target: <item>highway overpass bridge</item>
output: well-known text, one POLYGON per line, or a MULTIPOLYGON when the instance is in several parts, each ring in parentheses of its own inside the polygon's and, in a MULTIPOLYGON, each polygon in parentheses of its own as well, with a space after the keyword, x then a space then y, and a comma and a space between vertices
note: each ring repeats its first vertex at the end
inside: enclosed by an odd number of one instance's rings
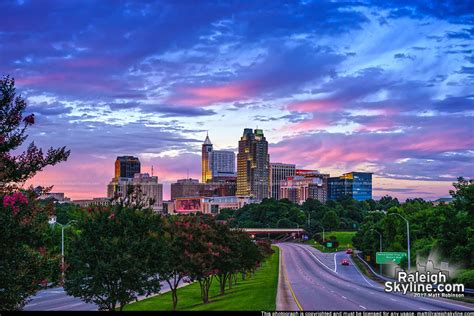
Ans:
POLYGON ((241 230, 246 232, 251 235, 275 234, 289 234, 294 236, 299 237, 305 233, 305 230, 301 228, 238 228, 241 230))

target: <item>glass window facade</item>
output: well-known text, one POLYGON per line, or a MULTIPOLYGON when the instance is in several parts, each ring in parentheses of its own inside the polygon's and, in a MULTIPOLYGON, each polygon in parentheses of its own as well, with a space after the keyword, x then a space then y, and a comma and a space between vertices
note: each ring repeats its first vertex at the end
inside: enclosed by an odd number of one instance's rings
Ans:
POLYGON ((352 172, 343 175, 339 177, 333 177, 329 178, 328 183, 328 199, 335 200, 344 195, 347 195, 356 200, 360 201, 364 201, 372 198, 372 173, 358 172, 352 172))

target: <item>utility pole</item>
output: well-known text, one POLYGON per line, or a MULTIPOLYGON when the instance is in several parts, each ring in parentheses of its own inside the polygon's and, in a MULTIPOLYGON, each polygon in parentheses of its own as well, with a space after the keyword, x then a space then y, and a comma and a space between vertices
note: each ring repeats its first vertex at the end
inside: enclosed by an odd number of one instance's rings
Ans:
MULTIPOLYGON (((382 234, 376 230, 374 229, 370 229, 375 232, 379 235, 380 247, 380 252, 384 251, 382 249, 382 234)), ((382 264, 379 264, 379 269, 381 276, 382 274, 382 264)))
POLYGON ((407 238, 407 245, 408 263, 408 272, 410 272, 411 268, 410 248, 410 236, 409 225, 409 221, 404 217, 398 213, 391 213, 388 215, 397 215, 402 218, 406 222, 407 238))

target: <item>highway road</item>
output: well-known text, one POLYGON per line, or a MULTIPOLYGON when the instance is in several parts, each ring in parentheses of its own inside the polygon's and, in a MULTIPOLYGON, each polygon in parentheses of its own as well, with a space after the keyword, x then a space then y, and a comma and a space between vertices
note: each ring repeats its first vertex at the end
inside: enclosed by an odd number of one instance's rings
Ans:
MULTIPOLYGON (((32 297, 30 302, 25 306, 23 310, 28 311, 98 311, 98 306, 94 304, 86 303, 79 298, 67 295, 67 294, 61 286, 56 288, 52 288, 39 291, 36 295, 32 297)), ((166 282, 162 282, 160 293, 164 293, 169 291, 169 286, 166 282)), ((180 281, 180 287, 188 284, 180 281)), ((144 297, 139 297, 139 300, 146 298, 144 297)))
POLYGON ((283 260, 286 277, 298 307, 302 310, 338 311, 351 310, 373 310, 422 311, 455 310, 474 311, 474 304, 451 302, 429 298, 414 297, 410 295, 396 294, 384 292, 383 286, 365 277, 356 267, 351 260, 349 266, 343 266, 339 263, 344 258, 352 259, 345 252, 331 253, 323 253, 308 245, 289 243, 279 243, 283 260))

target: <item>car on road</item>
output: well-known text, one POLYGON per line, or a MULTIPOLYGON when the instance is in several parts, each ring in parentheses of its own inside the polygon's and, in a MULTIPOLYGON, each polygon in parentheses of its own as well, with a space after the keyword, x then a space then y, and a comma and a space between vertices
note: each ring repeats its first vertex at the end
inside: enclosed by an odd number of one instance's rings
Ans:
POLYGON ((341 265, 345 265, 348 266, 349 264, 349 260, 347 259, 342 259, 341 264, 341 265))
POLYGON ((354 251, 350 248, 346 250, 346 254, 352 254, 353 252, 354 251))

